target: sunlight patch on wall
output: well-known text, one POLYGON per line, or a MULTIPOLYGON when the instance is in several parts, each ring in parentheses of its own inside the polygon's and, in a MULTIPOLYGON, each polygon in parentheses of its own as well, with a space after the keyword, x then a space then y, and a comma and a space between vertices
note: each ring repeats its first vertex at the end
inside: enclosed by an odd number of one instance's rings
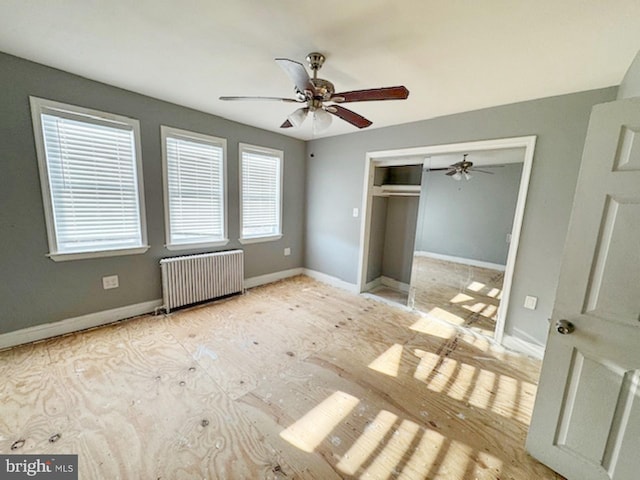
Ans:
POLYGON ((359 403, 359 399, 351 395, 340 391, 336 391, 322 402, 289 427, 281 432, 280 436, 285 440, 300 449, 307 452, 312 452, 329 434, 353 409, 359 403))
POLYGON ((374 452, 378 446, 383 440, 398 418, 395 414, 382 409, 370 425, 366 427, 364 431, 340 460, 337 465, 338 469, 344 473, 352 475, 357 471, 374 452))
POLYGON ((394 344, 388 349, 368 365, 368 367, 386 375, 397 377, 401 361, 403 350, 402 344, 394 344))

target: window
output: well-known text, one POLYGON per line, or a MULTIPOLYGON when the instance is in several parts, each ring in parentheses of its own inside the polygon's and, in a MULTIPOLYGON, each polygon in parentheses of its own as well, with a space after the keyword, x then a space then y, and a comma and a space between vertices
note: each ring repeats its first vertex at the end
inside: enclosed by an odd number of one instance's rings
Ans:
POLYGON ((282 237, 281 213, 282 209, 282 174, 283 152, 276 150, 244 144, 240 144, 240 177, 241 215, 241 243, 274 240, 282 237))
POLYGON ((101 256, 141 253, 147 250, 140 148, 139 124, 137 120, 37 98, 30 97, 50 251, 49 256, 56 261, 101 256))
POLYGON ((165 197, 165 217, 167 248, 174 249, 224 245, 228 242, 226 235, 226 182, 225 178, 226 162, 226 140, 218 138, 162 126, 161 131, 163 150, 164 185, 165 197))

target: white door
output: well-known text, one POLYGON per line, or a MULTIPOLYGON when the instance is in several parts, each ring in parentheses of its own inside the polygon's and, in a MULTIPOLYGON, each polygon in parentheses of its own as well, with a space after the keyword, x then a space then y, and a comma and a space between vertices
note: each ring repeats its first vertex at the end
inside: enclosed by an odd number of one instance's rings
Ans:
POLYGON ((563 260, 557 293, 532 421, 526 447, 532 455, 571 480, 635 480, 640 478, 640 267, 640 97, 595 106, 592 111, 563 260))

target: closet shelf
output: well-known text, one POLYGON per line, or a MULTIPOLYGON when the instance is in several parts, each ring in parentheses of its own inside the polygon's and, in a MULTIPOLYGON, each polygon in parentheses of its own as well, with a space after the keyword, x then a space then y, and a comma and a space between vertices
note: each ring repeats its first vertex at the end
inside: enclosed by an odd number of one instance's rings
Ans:
POLYGON ((376 196, 388 197, 389 196, 419 196, 421 185, 407 185, 389 184, 385 184, 387 185, 375 186, 373 188, 373 195, 376 196))

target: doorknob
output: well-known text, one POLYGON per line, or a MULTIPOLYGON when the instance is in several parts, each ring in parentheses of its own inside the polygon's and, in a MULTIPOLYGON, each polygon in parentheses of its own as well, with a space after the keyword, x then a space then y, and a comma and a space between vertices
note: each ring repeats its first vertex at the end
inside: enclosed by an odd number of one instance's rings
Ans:
POLYGON ((565 335, 570 334, 575 330, 575 326, 569 321, 565 319, 561 319, 556 322, 556 328, 558 332, 559 333, 565 335))

